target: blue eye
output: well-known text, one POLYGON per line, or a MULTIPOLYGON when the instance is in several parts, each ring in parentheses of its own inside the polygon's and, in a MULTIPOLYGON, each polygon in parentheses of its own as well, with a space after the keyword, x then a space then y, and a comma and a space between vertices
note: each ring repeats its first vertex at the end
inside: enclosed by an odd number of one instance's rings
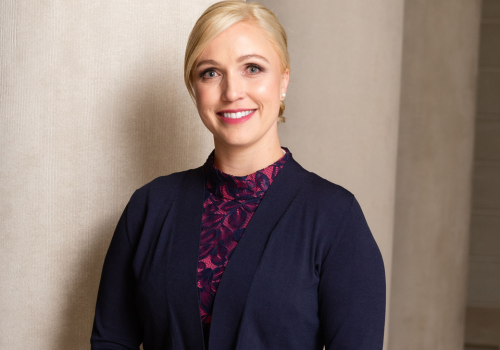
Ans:
POLYGON ((259 66, 253 65, 252 65, 248 67, 250 73, 252 74, 256 74, 262 70, 259 66))
POLYGON ((204 71, 201 75, 203 78, 213 78, 217 76, 217 73, 213 70, 212 69, 204 71))

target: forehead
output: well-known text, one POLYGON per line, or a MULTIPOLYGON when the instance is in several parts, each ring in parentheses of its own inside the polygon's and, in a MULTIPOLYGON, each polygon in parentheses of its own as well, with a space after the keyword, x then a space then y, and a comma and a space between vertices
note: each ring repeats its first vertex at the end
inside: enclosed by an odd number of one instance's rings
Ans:
POLYGON ((236 59, 239 57, 251 54, 255 54, 263 56, 271 62, 279 61, 279 57, 273 44, 269 39, 267 33, 256 25, 245 22, 239 22, 234 24, 222 32, 209 43, 200 55, 197 60, 212 59, 220 61, 236 59))

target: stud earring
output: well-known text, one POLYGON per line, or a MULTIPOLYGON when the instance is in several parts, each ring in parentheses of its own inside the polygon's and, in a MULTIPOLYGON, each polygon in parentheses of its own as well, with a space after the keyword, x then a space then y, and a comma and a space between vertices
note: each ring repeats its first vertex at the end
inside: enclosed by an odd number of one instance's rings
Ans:
POLYGON ((286 94, 284 93, 282 93, 281 96, 284 100, 286 96, 286 94))

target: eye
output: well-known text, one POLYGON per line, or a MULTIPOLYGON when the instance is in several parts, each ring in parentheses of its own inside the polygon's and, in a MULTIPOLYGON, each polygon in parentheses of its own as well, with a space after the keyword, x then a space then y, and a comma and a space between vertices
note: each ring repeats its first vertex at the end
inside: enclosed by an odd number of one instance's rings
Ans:
POLYGON ((203 78, 209 79, 214 78, 218 76, 216 71, 212 69, 208 69, 204 71, 203 71, 201 75, 202 79, 203 78))
POLYGON ((257 74, 262 71, 262 68, 260 66, 256 65, 249 65, 247 68, 248 72, 253 75, 253 74, 257 74))

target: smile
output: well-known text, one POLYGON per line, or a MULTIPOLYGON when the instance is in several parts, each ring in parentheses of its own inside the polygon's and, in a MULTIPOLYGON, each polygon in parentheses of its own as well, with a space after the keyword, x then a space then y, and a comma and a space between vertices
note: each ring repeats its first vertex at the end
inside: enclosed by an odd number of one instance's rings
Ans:
POLYGON ((237 119, 244 117, 248 115, 254 111, 255 110, 242 110, 244 111, 239 111, 235 113, 225 112, 224 113, 220 112, 217 114, 221 115, 226 118, 237 119))
POLYGON ((224 122, 232 124, 237 124, 242 123, 251 118, 254 114, 254 112, 258 109, 239 109, 237 110, 224 110, 216 113, 224 122))

